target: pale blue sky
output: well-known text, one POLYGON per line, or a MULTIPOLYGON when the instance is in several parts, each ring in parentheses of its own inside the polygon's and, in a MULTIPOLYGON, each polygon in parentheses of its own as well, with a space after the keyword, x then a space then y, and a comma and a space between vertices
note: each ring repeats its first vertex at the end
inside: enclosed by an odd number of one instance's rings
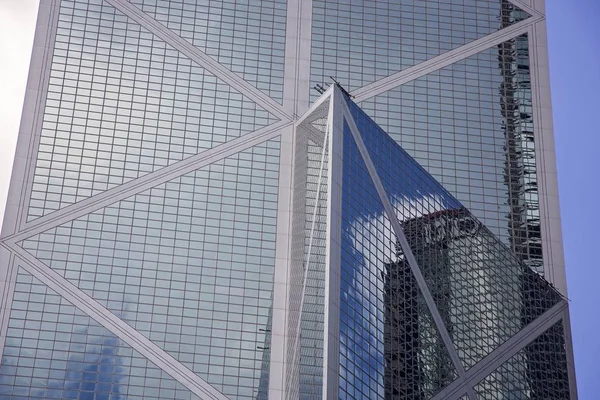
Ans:
POLYGON ((546 0, 548 28, 551 78, 559 184, 569 297, 571 301, 571 313, 577 377, 580 399, 591 400, 600 398, 600 263, 596 250, 600 249, 600 129, 597 121, 600 117, 600 0, 546 0))
MULTIPOLYGON (((600 0, 546 0, 548 27, 551 77, 563 228, 576 364, 580 400, 600 399, 600 263, 595 249, 600 246, 600 129, 597 121, 600 117, 600 0)), ((0 0, 0 220, 3 214, 26 80, 38 0, 0 0)))

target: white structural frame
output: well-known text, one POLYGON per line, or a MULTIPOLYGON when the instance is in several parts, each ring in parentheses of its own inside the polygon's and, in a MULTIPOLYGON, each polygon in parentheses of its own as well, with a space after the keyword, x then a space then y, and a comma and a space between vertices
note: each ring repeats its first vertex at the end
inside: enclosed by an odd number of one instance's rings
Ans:
MULTIPOLYGON (((273 318, 269 399, 283 399, 285 395, 286 344, 289 339, 286 322, 289 291, 291 211, 293 207, 290 183, 292 179, 294 146, 293 140, 299 115, 306 115, 309 107, 312 0, 289 0, 286 35, 283 105, 279 103, 127 1, 123 0, 104 0, 118 11, 126 15, 269 112, 278 117, 280 121, 198 154, 32 221, 26 221, 39 142, 57 25, 60 0, 41 0, 18 141, 0 242, 0 355, 4 346, 17 270, 21 267, 69 299, 74 304, 165 370, 201 398, 221 398, 212 387, 197 377, 190 376, 185 367, 126 326, 108 311, 18 246, 20 241, 94 211, 114 202, 190 172, 270 139, 281 137, 281 154, 273 318)), ((369 84, 355 91, 356 102, 363 101, 525 33, 529 34, 537 168, 539 187, 543 255, 546 278, 566 296, 565 270, 560 220, 549 82, 544 0, 509 0, 530 14, 530 18, 390 76, 369 84)), ((567 340, 567 349, 572 397, 577 397, 571 343, 567 340)), ((562 315, 566 334, 570 338, 568 312, 566 308, 562 315)), ((329 338, 328 349, 334 349, 334 338, 329 338)), ((331 388, 333 382, 330 370, 327 382, 331 388)), ((465 382, 469 381, 470 371, 464 374, 465 382)), ((329 307, 328 313, 334 316, 335 310, 329 307)), ((313 140, 318 140, 320 136, 316 132, 313 140)))

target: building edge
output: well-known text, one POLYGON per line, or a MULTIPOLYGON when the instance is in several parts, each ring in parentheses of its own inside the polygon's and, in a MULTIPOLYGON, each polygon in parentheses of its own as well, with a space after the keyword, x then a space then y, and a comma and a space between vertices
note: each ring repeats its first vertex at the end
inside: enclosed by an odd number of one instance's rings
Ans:
POLYGON ((14 286, 18 269, 18 263, 16 255, 4 243, 4 238, 18 232, 25 222, 28 208, 30 187, 37 157, 37 148, 42 127, 43 111, 47 94, 55 36, 57 31, 58 11, 60 0, 40 0, 38 9, 25 93, 22 110, 5 211, 0 236, 0 355, 3 354, 6 335, 14 291, 14 286))

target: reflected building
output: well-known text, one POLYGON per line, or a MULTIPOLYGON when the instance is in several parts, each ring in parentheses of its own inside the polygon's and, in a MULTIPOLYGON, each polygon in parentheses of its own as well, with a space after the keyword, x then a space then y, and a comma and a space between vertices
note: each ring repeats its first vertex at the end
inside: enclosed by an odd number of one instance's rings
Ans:
POLYGON ((544 0, 384 0, 375 2, 330 0, 41 0, 29 78, 9 195, 0 240, 0 397, 10 399, 391 399, 576 399, 559 217, 549 100, 544 0))

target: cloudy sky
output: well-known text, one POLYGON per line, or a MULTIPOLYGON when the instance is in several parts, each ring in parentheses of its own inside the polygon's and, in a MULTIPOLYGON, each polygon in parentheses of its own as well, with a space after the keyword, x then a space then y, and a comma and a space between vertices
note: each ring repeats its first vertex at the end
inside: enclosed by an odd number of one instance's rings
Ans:
POLYGON ((25 89, 38 5, 39 0, 0 0, 0 221, 3 216, 11 171, 25 89))
MULTIPOLYGON (((600 125, 597 121, 600 117, 600 0, 546 0, 553 101, 563 227, 577 372, 580 400, 597 399, 600 392, 600 294, 600 261, 595 250, 600 246, 600 201, 600 125)), ((38 0, 0 0, 0 221, 3 214, 15 147, 33 37, 38 0)))

